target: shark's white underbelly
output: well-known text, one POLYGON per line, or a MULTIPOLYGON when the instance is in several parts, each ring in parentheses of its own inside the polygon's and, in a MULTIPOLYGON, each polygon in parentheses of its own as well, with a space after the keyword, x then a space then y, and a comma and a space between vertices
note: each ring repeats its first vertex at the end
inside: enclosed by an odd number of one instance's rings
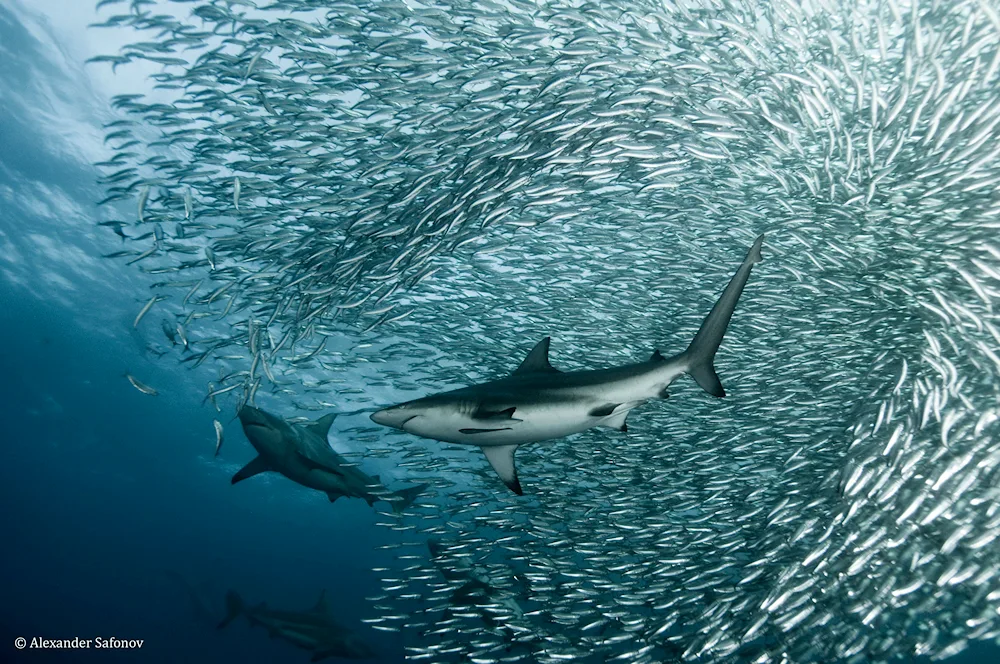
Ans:
POLYGON ((595 427, 604 421, 605 417, 589 415, 594 405, 577 403, 550 404, 540 408, 516 407, 513 419, 481 420, 468 417, 440 418, 417 418, 403 429, 417 435, 442 441, 483 447, 522 444, 557 439, 595 427))

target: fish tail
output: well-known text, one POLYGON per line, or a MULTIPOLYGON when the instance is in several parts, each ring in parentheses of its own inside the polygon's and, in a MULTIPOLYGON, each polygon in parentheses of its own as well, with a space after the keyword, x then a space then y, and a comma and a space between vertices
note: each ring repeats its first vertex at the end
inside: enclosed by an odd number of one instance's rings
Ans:
POLYGON ((226 609, 227 613, 224 619, 218 624, 217 628, 221 629, 227 626, 234 619, 244 612, 244 603, 240 596, 234 591, 230 590, 226 595, 226 609))
POLYGON ((726 332, 733 313, 748 279, 753 265, 762 261, 760 250, 764 235, 760 235, 751 247, 739 268, 709 314, 704 320, 698 332, 685 353, 687 360, 687 371, 704 390, 715 397, 723 398, 726 394, 714 366, 714 358, 726 332))
POLYGON ((392 508, 395 513, 400 513, 411 506, 419 495, 428 487, 428 484, 420 484, 415 486, 402 489, 394 493, 394 498, 391 502, 392 508))

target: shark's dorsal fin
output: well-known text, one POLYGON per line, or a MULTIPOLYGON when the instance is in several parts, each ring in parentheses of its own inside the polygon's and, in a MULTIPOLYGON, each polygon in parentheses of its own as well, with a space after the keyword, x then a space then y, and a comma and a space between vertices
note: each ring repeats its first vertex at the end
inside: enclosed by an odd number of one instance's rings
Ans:
POLYGON ((518 495, 524 495, 518 479, 515 464, 514 453, 519 445, 513 444, 512 445, 492 446, 486 446, 481 448, 490 463, 500 478, 512 491, 518 495))
POLYGON ((325 589, 321 591, 319 597, 316 603, 312 608, 311 611, 315 613, 320 613, 325 615, 329 613, 329 609, 325 599, 325 589))
POLYGON ((551 337, 546 337, 539 341, 529 353, 512 375, 541 372, 556 372, 559 371, 550 365, 548 355, 551 337))
POLYGON ((331 413, 305 426, 309 429, 324 439, 327 439, 329 431, 333 422, 337 418, 337 413, 331 413))
POLYGON ((235 484, 255 475, 271 470, 271 468, 265 460, 261 456, 257 456, 245 466, 238 471, 231 479, 231 483, 235 484))
POLYGON ((656 362, 663 361, 666 359, 661 353, 659 349, 655 349, 650 359, 651 362, 656 362))

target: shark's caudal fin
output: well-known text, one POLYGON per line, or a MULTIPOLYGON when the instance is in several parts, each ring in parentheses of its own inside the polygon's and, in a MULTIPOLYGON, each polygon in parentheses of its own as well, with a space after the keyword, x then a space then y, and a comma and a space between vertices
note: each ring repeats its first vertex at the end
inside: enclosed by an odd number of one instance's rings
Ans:
POLYGON ((726 393, 716 373, 713 361, 754 264, 762 261, 760 251, 764 235, 760 235, 749 250, 745 258, 723 293, 703 322, 698 332, 685 353, 688 361, 687 371, 706 392, 717 397, 724 397, 726 393))
POLYGON ((234 619, 244 612, 244 603, 238 594, 234 591, 230 590, 226 595, 226 609, 227 613, 224 619, 218 624, 217 628, 221 629, 225 627, 234 619))
POLYGON ((402 512, 413 504, 416 499, 428 486, 428 484, 418 484, 418 485, 401 489, 395 492, 393 500, 390 501, 393 511, 398 514, 402 512))

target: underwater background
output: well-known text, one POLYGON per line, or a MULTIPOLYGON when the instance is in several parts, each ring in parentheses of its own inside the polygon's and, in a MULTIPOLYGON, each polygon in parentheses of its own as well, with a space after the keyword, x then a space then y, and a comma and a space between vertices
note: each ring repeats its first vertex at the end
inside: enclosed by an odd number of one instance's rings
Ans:
MULTIPOLYGON (((307 610, 324 589, 331 617, 374 647, 377 661, 778 661, 1000 661, 1000 543, 997 419, 1000 410, 997 219, 1000 23, 994 3, 808 5, 810 16, 885 17, 883 65, 899 50, 899 70, 882 78, 874 59, 858 66, 861 88, 884 86, 873 123, 863 101, 844 100, 841 116, 789 87, 787 105, 752 102, 752 114, 698 116, 729 80, 733 98, 751 94, 746 80, 706 56, 710 36, 688 26, 685 41, 633 33, 650 6, 620 2, 600 9, 606 30, 568 39, 559 4, 596 17, 599 7, 585 3, 379 3, 119 2, 98 9, 75 2, 3 0, 0 13, 0 393, 6 427, 1 456, 0 661, 308 661, 310 653, 241 620, 219 631, 227 590, 279 609, 307 610), (667 404, 650 404, 631 415, 629 442, 607 430, 532 446, 518 453, 525 498, 509 495, 475 449, 421 441, 373 425, 361 410, 503 375, 543 336, 553 334, 553 364, 572 369, 612 366, 687 343, 755 234, 769 237, 716 363, 733 405, 711 401, 685 378, 667 404), (255 456, 233 416, 242 401, 292 419, 339 412, 330 443, 392 487, 427 481, 433 488, 404 516, 359 500, 336 501, 275 475, 231 486, 230 477, 255 456), (324 76, 337 94, 287 89, 258 104, 237 93, 200 99, 253 106, 242 120, 179 119, 163 100, 141 108, 114 95, 146 93, 155 101, 192 94, 183 76, 244 88, 256 68, 265 88, 298 52, 317 52, 324 24, 339 41, 324 76), (202 25, 185 49, 275 25, 268 49, 202 61, 206 73, 145 59, 127 44, 162 38, 150 11, 202 25), (14 649, 15 637, 144 639, 142 649, 109 652, 14 649), (439 53, 387 42, 392 24, 412 30, 439 53), (535 46, 546 55, 511 79, 495 74, 535 46), (974 93, 951 96, 944 81, 944 72, 978 77, 974 93), (665 93, 659 69, 708 75, 665 93), (205 395, 242 370, 252 378, 213 402, 205 395), (492 600, 455 607, 457 593, 472 584, 492 600), (565 63, 598 78, 566 91, 565 63), (297 142, 279 156, 267 147, 292 140, 329 142, 322 155, 297 142), (830 141, 800 123, 829 111, 830 141), (178 146, 154 144, 176 126, 195 138, 178 146), (109 124, 127 117, 134 136, 107 139, 109 124), (833 134, 867 120, 849 148, 833 134), (912 51, 914 19, 921 11, 926 40, 912 51), (184 243, 215 249, 194 266, 184 243), (169 291, 172 298, 136 319, 150 297, 169 291), (327 112, 338 121, 318 140, 315 126, 327 112), (107 29, 87 28, 113 14, 132 15, 107 29), (87 59, 122 52, 136 62, 91 62, 87 59), (408 60, 427 68, 397 86, 408 60), (267 323, 269 369, 257 369, 267 323), (228 280, 239 285, 217 301, 210 294, 228 280), (406 247, 398 238, 420 237, 418 223, 431 240, 406 247), (504 50, 490 50, 485 35, 503 35, 504 50), (126 375, 156 389, 155 397, 132 387, 126 375), (161 148, 178 163, 145 161, 161 148), (213 419, 225 427, 218 457, 213 419), (295 347, 276 343, 291 328, 295 347), (929 59, 920 74, 911 51, 929 59)), ((802 68, 777 79, 809 90, 810 56, 745 18, 729 2, 662 6, 710 29, 739 24, 802 68)))

